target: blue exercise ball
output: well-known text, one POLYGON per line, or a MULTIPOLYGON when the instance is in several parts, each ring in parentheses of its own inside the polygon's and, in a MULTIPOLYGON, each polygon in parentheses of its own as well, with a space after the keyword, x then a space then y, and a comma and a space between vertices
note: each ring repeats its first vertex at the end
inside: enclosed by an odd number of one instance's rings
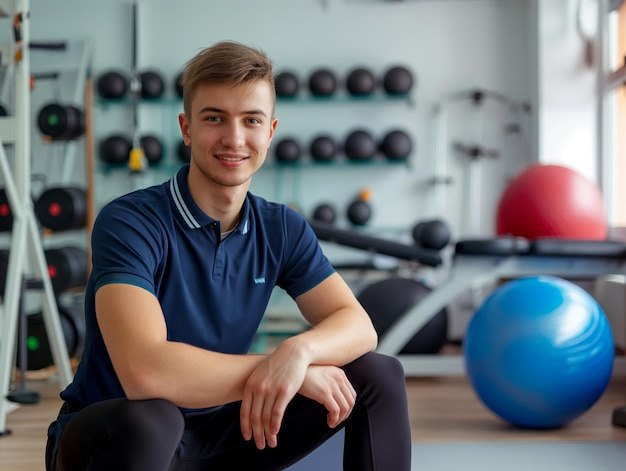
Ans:
POLYGON ((611 378, 614 356, 614 346, 611 328, 601 307, 587 291, 572 282, 553 276, 521 277, 499 286, 486 299, 469 322, 463 346, 465 366, 470 383, 482 403, 497 416, 515 426, 536 429, 558 428, 577 418, 594 405, 604 392, 611 378))

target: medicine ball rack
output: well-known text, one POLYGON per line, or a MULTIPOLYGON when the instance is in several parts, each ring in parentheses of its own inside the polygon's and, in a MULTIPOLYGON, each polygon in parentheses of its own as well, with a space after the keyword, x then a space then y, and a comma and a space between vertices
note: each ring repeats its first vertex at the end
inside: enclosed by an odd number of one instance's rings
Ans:
MULTIPOLYGON (((289 199, 280 189, 291 177, 294 189, 290 202, 302 201, 296 190, 307 169, 354 169, 355 167, 372 169, 410 167, 410 159, 388 159, 378 156, 369 160, 357 161, 341 157, 331 161, 318 162, 312 159, 303 159, 297 162, 278 162, 273 158, 271 149, 269 157, 259 172, 273 172, 276 177, 276 197, 280 202, 289 199)), ((180 133, 177 127, 168 125, 177 122, 176 115, 182 111, 182 99, 177 96, 164 96, 158 98, 140 99, 137 106, 155 107, 161 111, 161 122, 170 128, 163 130, 162 137, 162 147, 169 150, 160 163, 148 166, 148 170, 172 175, 180 166, 182 162, 177 155, 173 158, 167 154, 178 154, 177 146, 180 140, 180 133)), ((403 95, 388 95, 381 93, 376 93, 369 96, 358 97, 342 94, 325 98, 304 96, 289 98, 277 97, 277 107, 290 106, 344 106, 348 104, 373 104, 414 106, 414 101, 411 94, 403 95)), ((96 100, 96 105, 105 110, 111 107, 132 107, 136 104, 128 98, 100 98, 96 100)), ((103 176, 113 172, 124 171, 128 172, 128 165, 124 162, 114 164, 104 162, 101 157, 98 170, 103 176)), ((119 139, 119 148, 127 147, 126 139, 119 139)), ((116 134, 105 136, 102 142, 116 134)), ((273 142, 277 142, 276 135, 273 142)))
MULTIPOLYGON (((307 171, 313 169, 326 169, 334 171, 340 169, 368 168, 377 170, 385 168, 411 167, 411 158, 395 160, 381 157, 381 152, 377 149, 372 157, 360 160, 348 158, 340 143, 337 147, 337 158, 325 161, 317 161, 311 156, 305 159, 306 152, 303 152, 303 158, 293 162, 280 162, 273 156, 268 156, 268 160, 262 169, 275 172, 276 180, 276 193, 275 198, 279 201, 287 201, 299 205, 302 200, 301 191, 303 178, 307 171), (286 194, 283 190, 287 185, 287 180, 291 180, 291 195, 286 194)), ((294 106, 317 107, 321 106, 326 107, 336 106, 376 104, 387 106, 392 105, 403 105, 407 107, 415 106, 414 99, 412 93, 397 95, 376 92, 362 96, 355 96, 339 91, 329 96, 321 97, 303 94, 290 97, 277 97, 277 108, 294 106)), ((289 138, 288 133, 283 136, 275 136, 270 152, 274 153, 276 144, 280 142, 282 138, 289 138)), ((353 131, 366 130, 365 126, 354 125, 353 131)), ((346 136, 332 136, 338 144, 346 136)), ((376 139, 384 136, 371 136, 376 139)))

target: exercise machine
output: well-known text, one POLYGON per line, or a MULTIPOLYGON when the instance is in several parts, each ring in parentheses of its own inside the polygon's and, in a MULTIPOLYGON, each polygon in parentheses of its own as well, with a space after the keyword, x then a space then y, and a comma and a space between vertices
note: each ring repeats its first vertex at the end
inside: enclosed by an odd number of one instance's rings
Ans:
MULTIPOLYGON (((402 363, 407 377, 465 375, 464 363, 461 355, 443 354, 430 355, 426 354, 413 355, 401 353, 406 343, 435 316, 464 292, 481 287, 495 286, 499 281, 534 275, 551 275, 571 279, 587 280, 610 274, 626 274, 626 244, 618 241, 596 241, 547 238, 530 241, 517 237, 498 237, 491 239, 469 239, 456 242, 445 279, 415 305, 395 320, 379 339, 377 352, 396 356, 402 363)), ((434 251, 390 241, 348 230, 335 228, 325 223, 311 222, 312 227, 320 240, 396 257, 400 259, 416 261, 430 267, 443 266, 443 258, 434 251)), ((616 371, 626 372, 626 358, 617 357, 615 361, 616 371)))

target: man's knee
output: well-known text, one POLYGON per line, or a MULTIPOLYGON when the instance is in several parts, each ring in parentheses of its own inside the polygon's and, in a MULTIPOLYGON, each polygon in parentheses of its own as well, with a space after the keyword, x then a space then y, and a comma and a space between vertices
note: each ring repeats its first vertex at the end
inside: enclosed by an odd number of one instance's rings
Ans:
POLYGON ((394 388, 400 386, 405 389, 405 375, 403 367, 399 360, 395 357, 374 352, 370 352, 362 356, 344 367, 346 374, 355 387, 364 386, 375 384, 381 387, 388 386, 394 388))
POLYGON ((167 437, 181 437, 184 429, 184 418, 180 410, 172 403, 168 401, 160 399, 151 399, 153 400, 131 401, 124 401, 117 410, 118 415, 113 421, 113 423, 121 426, 122 430, 131 435, 151 441, 160 441, 167 437))

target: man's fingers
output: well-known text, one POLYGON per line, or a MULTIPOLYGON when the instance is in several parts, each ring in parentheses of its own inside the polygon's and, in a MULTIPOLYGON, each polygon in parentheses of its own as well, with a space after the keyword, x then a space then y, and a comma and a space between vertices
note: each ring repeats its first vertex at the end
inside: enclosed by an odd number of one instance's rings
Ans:
MULTIPOLYGON (((270 398, 266 398, 265 405, 264 403, 263 419, 262 421, 265 438, 269 447, 274 448, 277 444, 277 438, 278 428, 273 427, 273 423, 275 422, 274 416, 277 414, 276 407, 276 403, 274 399, 268 400, 270 398)), ((282 414, 280 414, 279 420, 283 420, 282 419, 282 414)), ((280 421, 279 422, 280 427, 280 421)))
POLYGON ((251 425, 250 416, 252 401, 252 394, 244 391, 244 396, 241 403, 240 416, 240 425, 243 438, 247 441, 252 438, 252 432, 251 425))
POLYGON ((334 397, 330 397, 325 406, 328 411, 327 418, 327 423, 329 427, 334 428, 340 422, 340 418, 341 410, 336 398, 334 397))
POLYGON ((263 414, 264 400, 260 397, 254 396, 250 414, 252 435, 254 439, 256 447, 259 449, 264 449, 266 444, 265 439, 265 431, 263 425, 263 414))
POLYGON ((333 396, 335 406, 333 411, 329 409, 328 424, 332 429, 348 418, 353 409, 356 398, 356 393, 348 380, 339 382, 338 388, 333 396))
POLYGON ((278 395, 273 400, 273 404, 266 418, 269 419, 265 422, 266 426, 266 436, 268 439, 268 444, 271 448, 277 446, 277 436, 280 430, 285 411, 289 403, 294 398, 295 392, 290 391, 290 388, 278 388, 278 395))
POLYGON ((357 395, 351 383, 347 379, 343 384, 342 391, 346 400, 347 406, 344 417, 340 420, 342 421, 346 420, 350 414, 351 414, 355 404, 357 395))
POLYGON ((292 398, 282 395, 277 398, 275 403, 274 403, 270 417, 269 426, 269 431, 275 435, 279 432, 287 405, 292 398))

